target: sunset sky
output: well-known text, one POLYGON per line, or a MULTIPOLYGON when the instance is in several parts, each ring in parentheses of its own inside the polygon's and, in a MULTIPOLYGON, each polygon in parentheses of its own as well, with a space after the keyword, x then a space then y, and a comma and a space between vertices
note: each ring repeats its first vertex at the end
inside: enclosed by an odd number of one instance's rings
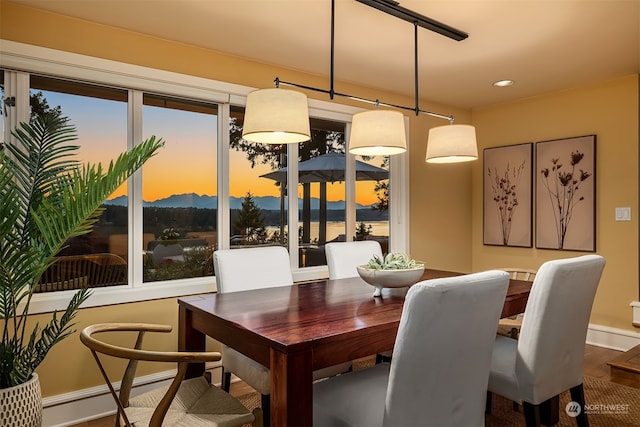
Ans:
MULTIPOLYGON (((143 200, 152 201, 168 197, 173 194, 194 193, 201 195, 216 195, 216 162, 217 120, 216 116, 165 108, 145 106, 143 110, 143 138, 153 135, 162 138, 167 142, 157 155, 148 161, 143 168, 143 200)), ((81 158, 83 162, 101 162, 105 165, 126 149, 127 110, 126 103, 43 91, 50 106, 60 105, 64 114, 70 117, 78 132, 81 158)), ((258 164, 252 169, 243 152, 232 150, 230 154, 230 196, 242 197, 249 191, 255 196, 279 196, 279 190, 274 181, 259 176, 271 172, 270 166, 258 164)), ((357 202, 366 205, 377 202, 373 189, 376 182, 357 182, 357 202)), ((327 185, 328 201, 344 200, 344 183, 327 185)), ((318 197, 319 185, 315 183, 312 187, 312 197, 318 197)), ((116 197, 126 193, 126 185, 111 196, 116 197)), ((382 160, 374 159, 371 163, 379 166, 382 160)))

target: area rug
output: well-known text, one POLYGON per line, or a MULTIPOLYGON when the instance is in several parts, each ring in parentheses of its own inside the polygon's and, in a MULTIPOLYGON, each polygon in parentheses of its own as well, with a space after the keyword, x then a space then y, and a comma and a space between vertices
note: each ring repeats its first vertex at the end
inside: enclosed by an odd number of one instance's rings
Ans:
MULTIPOLYGON (((590 425, 594 427, 640 427, 640 389, 633 388, 585 376, 584 381, 586 408, 590 425)), ((487 415, 485 419, 486 426, 503 426, 508 427, 525 425, 521 407, 518 412, 513 410, 512 402, 498 395, 493 395, 492 413, 487 415)), ((575 427, 577 422, 565 412, 565 408, 570 401, 569 391, 560 395, 560 417, 557 426, 562 427, 568 426, 575 427)))
MULTIPOLYGON (((586 406, 591 427, 640 427, 640 389, 633 388, 585 376, 584 381, 586 406)), ((486 427, 517 427, 524 426, 524 419, 521 407, 519 411, 513 411, 512 402, 498 395, 494 395, 491 414, 486 415, 485 423, 486 427)), ((560 398, 560 417, 557 426, 562 427, 576 427, 576 421, 563 410, 570 401, 569 392, 564 392, 560 398)), ((252 393, 238 397, 248 409, 252 410, 260 405, 260 397, 258 393, 252 393)))

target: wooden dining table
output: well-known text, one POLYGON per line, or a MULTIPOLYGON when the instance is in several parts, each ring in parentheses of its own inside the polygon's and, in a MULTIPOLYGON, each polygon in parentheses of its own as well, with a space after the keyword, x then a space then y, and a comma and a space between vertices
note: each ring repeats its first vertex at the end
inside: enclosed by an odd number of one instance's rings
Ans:
MULTIPOLYGON (((381 297, 373 297, 374 288, 358 277, 344 279, 315 281, 288 286, 220 294, 211 294, 179 298, 179 346, 180 350, 205 351, 205 341, 208 336, 237 350, 270 369, 271 381, 271 426, 311 426, 313 402, 312 373, 316 370, 393 349, 407 289, 384 289, 381 297)), ((531 287, 531 282, 511 280, 503 308, 502 318, 523 312, 531 287)), ((421 280, 455 276, 461 273, 426 269, 421 280)), ((193 377, 203 374, 205 364, 191 364, 186 376, 193 377)))

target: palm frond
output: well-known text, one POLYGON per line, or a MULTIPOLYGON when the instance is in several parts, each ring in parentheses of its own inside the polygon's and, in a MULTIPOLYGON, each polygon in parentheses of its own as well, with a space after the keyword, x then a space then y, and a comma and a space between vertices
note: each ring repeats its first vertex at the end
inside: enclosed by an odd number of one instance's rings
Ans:
POLYGON ((33 339, 33 345, 28 345, 32 349, 30 361, 31 369, 34 370, 43 360, 53 346, 75 332, 72 328, 76 324, 71 322, 75 317, 79 308, 90 296, 90 289, 84 288, 75 293, 63 314, 58 321, 57 312, 53 312, 51 321, 43 327, 39 338, 36 339, 33 334, 30 339, 30 344, 33 339))
POLYGON ((56 251, 70 238, 90 232, 92 226, 97 220, 102 212, 101 206, 112 193, 125 182, 128 177, 153 155, 158 148, 163 144, 161 140, 151 137, 128 152, 121 154, 115 162, 111 162, 106 172, 102 168, 101 164, 95 165, 88 164, 74 173, 63 176, 55 186, 61 206, 51 202, 51 197, 47 197, 31 214, 34 221, 39 231, 38 236, 42 239, 38 243, 47 251, 56 251))
POLYGON ((32 232, 30 212, 38 206, 47 194, 51 194, 51 187, 58 179, 61 172, 75 167, 77 161, 64 159, 71 156, 78 147, 73 145, 63 145, 77 138, 75 128, 69 124, 69 119, 58 114, 51 113, 39 116, 29 124, 23 123, 11 133, 16 140, 16 145, 7 144, 6 149, 11 156, 6 156, 4 165, 8 168, 16 181, 15 189, 20 195, 16 201, 16 205, 20 211, 20 216, 18 220, 22 225, 21 233, 23 245, 29 244, 29 236, 32 232))
POLYGON ((107 198, 165 144, 162 140, 152 137, 121 155, 105 169, 99 164, 82 165, 72 158, 79 147, 69 143, 77 138, 75 128, 59 112, 49 111, 29 123, 23 123, 12 133, 16 144, 7 144, 0 153, 0 316, 3 320, 2 341, 0 345, 0 389, 26 382, 53 346, 73 333, 73 320, 79 308, 91 295, 91 289, 82 289, 73 296, 61 316, 54 312, 50 321, 42 327, 38 324, 27 330, 29 307, 34 290, 45 270, 54 263, 56 254, 69 239, 89 232, 103 211, 102 205, 107 198))

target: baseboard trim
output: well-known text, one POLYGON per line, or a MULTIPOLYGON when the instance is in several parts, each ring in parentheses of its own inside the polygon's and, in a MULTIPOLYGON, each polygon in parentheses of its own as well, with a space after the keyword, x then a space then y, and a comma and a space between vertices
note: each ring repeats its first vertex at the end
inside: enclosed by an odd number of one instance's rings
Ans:
POLYGON ((635 301, 630 304, 632 306, 633 314, 633 320, 632 322, 634 326, 640 328, 640 301, 635 301))
POLYGON ((632 331, 619 329, 606 326, 590 324, 588 329, 586 342, 589 344, 607 348, 620 351, 626 351, 640 344, 640 333, 632 331))
MULTIPOLYGON (((108 389, 105 385, 49 397, 43 398, 43 427, 66 427, 92 420, 112 415, 115 413, 113 400, 109 393, 108 389)), ((589 344, 621 351, 625 351, 640 344, 640 333, 605 326, 590 324, 587 336, 587 343, 589 344)), ((170 381, 175 374, 174 370, 136 378, 133 393, 138 394, 159 386, 170 381)), ((220 362, 207 364, 207 368, 212 374, 212 381, 219 385, 221 372, 220 362)), ((119 391, 119 382, 113 386, 119 391)), ((234 376, 233 381, 238 381, 234 376)))

